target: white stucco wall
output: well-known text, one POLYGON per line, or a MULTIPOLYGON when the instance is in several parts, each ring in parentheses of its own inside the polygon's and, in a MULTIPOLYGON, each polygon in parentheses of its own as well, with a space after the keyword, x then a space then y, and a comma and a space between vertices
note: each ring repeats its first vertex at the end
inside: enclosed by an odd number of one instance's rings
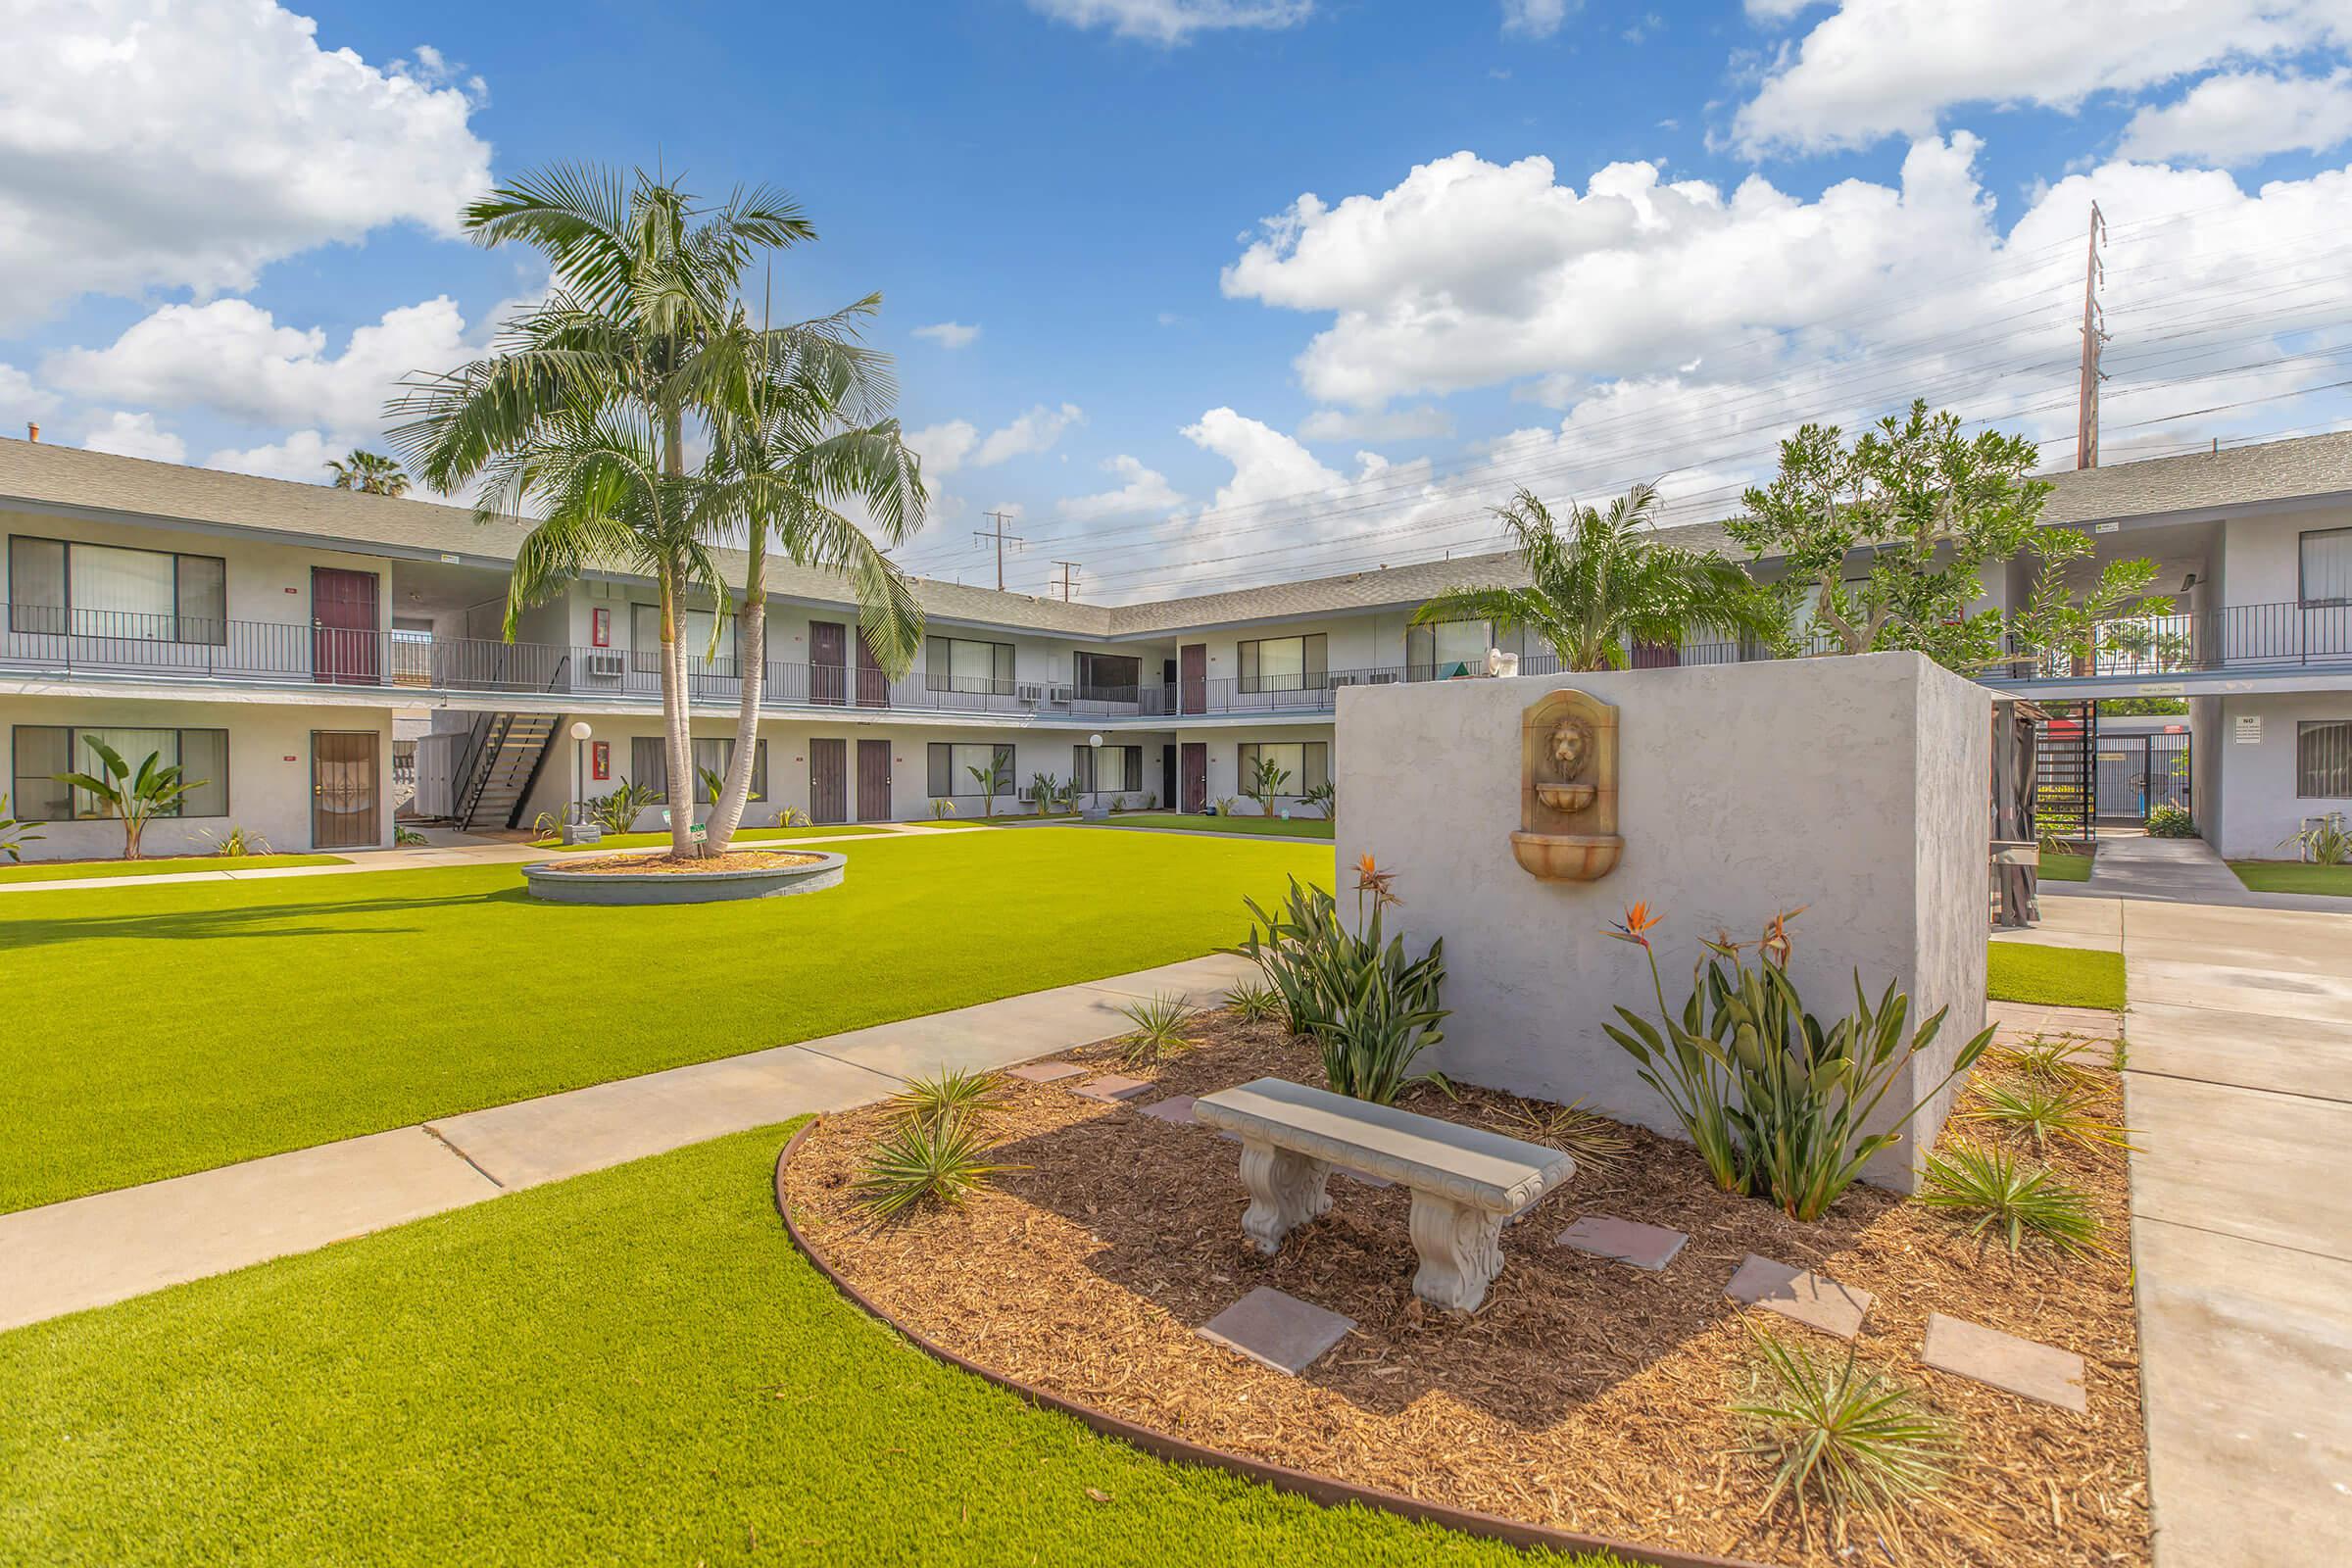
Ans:
POLYGON ((2216 720, 2209 730, 2197 730, 2193 744, 2220 774, 2219 802, 2198 802, 2193 808, 2206 838, 2222 856, 2232 858, 2293 858, 2295 851, 2280 846, 2307 818, 2340 810, 2352 817, 2352 800, 2298 797, 2296 793, 2297 725, 2308 720, 2352 719, 2352 692, 2232 695, 2215 700, 2216 720), (2258 739, 2255 731, 2242 729, 2240 720, 2249 718, 2259 722, 2258 739))
MULTIPOLYGON (((1915 1069, 1923 1089, 1947 1070, 1951 1054, 1984 1024, 1986 962, 1989 694, 1914 655, 1365 688, 1340 694, 1338 866, 1370 853, 1398 875, 1393 922, 1416 952, 1441 935, 1446 943, 1446 1037, 1433 1063, 1453 1077, 1592 1107, 1672 1133, 1672 1116, 1602 1029, 1618 1004, 1654 1015, 1651 982, 1641 953, 1604 932, 1638 899, 1666 918, 1656 940, 1670 1003, 1681 1005, 1702 932, 1751 938, 1774 911, 1801 906, 1790 972, 1816 1012, 1831 1017, 1849 1008, 1856 971, 1875 998, 1890 979, 1911 996, 1914 1019, 1952 1008, 1933 1054, 1915 1069), (1557 688, 1582 689, 1620 708, 1622 863, 1597 883, 1544 882, 1518 868, 1508 836, 1520 823, 1520 717, 1527 706, 1557 688)), ((1872 1164, 1870 1179, 1908 1190, 1918 1149, 1933 1140, 1947 1104, 1925 1111, 1913 1137, 1872 1164)))
MULTIPOLYGON (((223 834, 233 825, 260 832, 277 854, 312 851, 312 732, 320 730, 371 732, 378 736, 378 847, 392 845, 393 793, 391 771, 392 711, 352 706, 298 705, 252 702, 215 703, 0 697, 0 749, 6 749, 9 770, 0 787, 13 793, 15 725, 115 726, 226 729, 229 736, 229 801, 225 816, 157 819, 146 829, 142 849, 148 857, 212 851, 207 835, 223 834)), ((23 847, 25 859, 69 859, 119 857, 123 835, 119 820, 37 823, 41 838, 23 847)))

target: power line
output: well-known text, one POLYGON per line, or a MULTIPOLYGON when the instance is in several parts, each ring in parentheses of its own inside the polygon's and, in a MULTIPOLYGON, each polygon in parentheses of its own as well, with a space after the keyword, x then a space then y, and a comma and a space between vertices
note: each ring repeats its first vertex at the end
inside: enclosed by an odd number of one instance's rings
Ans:
POLYGON ((1060 569, 1060 582, 1053 585, 1058 592, 1061 599, 1066 603, 1074 602, 1076 586, 1075 580, 1079 569, 1079 563, 1057 560, 1052 564, 1060 569))
POLYGON ((1004 546, 1009 542, 1017 552, 1025 547, 1025 540, 1020 536, 1007 534, 1004 529, 1010 514, 1001 510, 985 514, 994 523, 993 531, 974 530, 973 538, 984 543, 994 542, 996 561, 996 587, 1001 593, 1004 588, 1004 546))

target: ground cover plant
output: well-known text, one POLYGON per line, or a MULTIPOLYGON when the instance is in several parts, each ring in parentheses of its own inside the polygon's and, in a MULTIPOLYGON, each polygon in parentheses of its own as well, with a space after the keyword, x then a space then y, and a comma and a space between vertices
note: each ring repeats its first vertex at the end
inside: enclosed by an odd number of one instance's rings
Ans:
POLYGON ((300 854, 274 855, 233 856, 217 855, 146 858, 137 860, 37 861, 0 866, 0 885, 12 884, 292 867, 349 864, 345 858, 329 855, 300 854))
POLYGON ((2040 855, 2037 874, 2041 880, 2065 882, 2083 882, 2088 880, 2092 870, 2092 858, 2088 856, 2046 852, 2040 855))
POLYGON ((851 861, 842 887, 800 897, 700 906, 599 908, 534 901, 514 866, 475 866, 0 896, 0 970, 10 974, 11 1026, 0 1049, 0 1211, 590 1084, 1200 956, 1243 934, 1242 898, 1273 895, 1290 875, 1329 879, 1328 849, 1168 835, 1111 835, 1052 826, 1013 832, 891 834, 841 847, 851 861), (1102 923, 1103 887, 1152 888, 1152 920, 1102 923), (90 1050, 90 998, 105 994, 109 1033, 136 1049, 90 1050))
POLYGON ((1494 1568, 1533 1561, 1512 1550, 1358 1510, 1331 1510, 1210 1471, 1160 1462, 930 1360, 873 1327, 792 1250, 773 1206, 771 1172, 785 1128, 744 1134, 0 1337, 1 1560, 24 1563, 475 1564, 558 1568, 583 1563, 915 1563, 970 1568, 1031 1559, 1137 1566, 1251 1560, 1494 1568))
POLYGON ((1987 996, 1992 1001, 2122 1010, 2126 1004, 2124 961, 2120 953, 2012 942, 1991 942, 1988 956, 1987 996))

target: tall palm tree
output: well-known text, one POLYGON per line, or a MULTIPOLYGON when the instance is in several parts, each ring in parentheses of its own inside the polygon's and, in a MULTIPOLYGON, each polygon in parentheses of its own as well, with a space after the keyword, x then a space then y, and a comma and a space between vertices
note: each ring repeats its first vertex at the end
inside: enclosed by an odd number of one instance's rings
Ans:
MULTIPOLYGON (((723 616, 725 591, 697 533, 700 514, 686 458, 690 426, 705 427, 695 362, 735 317, 741 281, 755 255, 813 238, 813 229, 787 196, 761 186, 705 208, 671 177, 559 165, 503 186, 466 208, 463 224, 482 246, 526 243, 547 257, 554 278, 546 302, 506 326, 495 352, 448 373, 412 377, 390 412, 404 418, 391 437, 425 482, 446 493, 481 480, 477 518, 535 521, 511 581, 505 632, 512 639, 521 611, 592 565, 640 570, 654 576, 661 599, 661 672, 668 776, 679 790, 693 780, 685 652, 680 636, 687 593, 709 585, 723 616)), ((690 810, 671 811, 672 853, 695 854, 690 810)))
POLYGON ((1660 543, 1649 533, 1659 498, 1654 486, 1642 482, 1612 502, 1605 514, 1590 506, 1568 508, 1565 532, 1543 502, 1526 488, 1494 514, 1508 526, 1531 580, 1530 586, 1450 589, 1418 609, 1414 623, 1481 619, 1530 630, 1553 650, 1565 669, 1579 671, 1626 667, 1633 642, 1680 643, 1695 630, 1733 636, 1770 636, 1780 624, 1778 612, 1738 564, 1701 551, 1660 543))
POLYGON ((330 484, 334 488, 399 498, 410 489, 410 479, 397 461, 380 454, 355 448, 342 460, 329 460, 324 466, 331 475, 330 484))
POLYGON ((722 853, 740 824, 752 781, 764 672, 765 576, 770 540, 796 564, 828 568, 848 576, 860 605, 860 635, 885 672, 895 677, 909 668, 923 635, 923 613, 909 584, 881 549, 902 542, 920 525, 926 503, 917 457, 903 441, 898 420, 882 414, 896 396, 886 358, 858 342, 858 325, 878 309, 878 296, 869 296, 834 316, 782 328, 751 328, 742 314, 697 364, 697 393, 711 411, 712 448, 702 528, 745 540, 747 557, 739 645, 744 650, 736 746, 707 826, 710 851, 722 853), (853 500, 861 506, 884 546, 836 508, 853 500))

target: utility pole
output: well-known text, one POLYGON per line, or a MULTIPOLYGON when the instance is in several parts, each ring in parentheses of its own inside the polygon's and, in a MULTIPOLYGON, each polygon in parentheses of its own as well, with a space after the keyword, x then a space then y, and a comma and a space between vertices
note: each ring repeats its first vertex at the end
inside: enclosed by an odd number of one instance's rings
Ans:
POLYGON ((2097 295, 2104 278, 2100 250, 2106 227, 2102 213, 2094 199, 2090 208, 2082 332, 2082 344, 2079 391, 2077 469, 2095 468, 2098 459, 2098 385, 2105 375, 2100 368, 2101 348, 2108 339, 2097 295))
POLYGON ((1054 586, 1065 603, 1074 602, 1075 580, 1080 564, 1074 562, 1056 561, 1052 564, 1060 569, 1060 581, 1054 586))
POLYGON ((1010 514, 1001 510, 984 514, 995 524, 994 531, 975 530, 973 536, 977 542, 994 543, 996 558, 996 586, 999 592, 1004 590, 1004 547, 1008 542, 1018 551, 1026 545, 1021 536, 1007 534, 1004 530, 1010 514))

